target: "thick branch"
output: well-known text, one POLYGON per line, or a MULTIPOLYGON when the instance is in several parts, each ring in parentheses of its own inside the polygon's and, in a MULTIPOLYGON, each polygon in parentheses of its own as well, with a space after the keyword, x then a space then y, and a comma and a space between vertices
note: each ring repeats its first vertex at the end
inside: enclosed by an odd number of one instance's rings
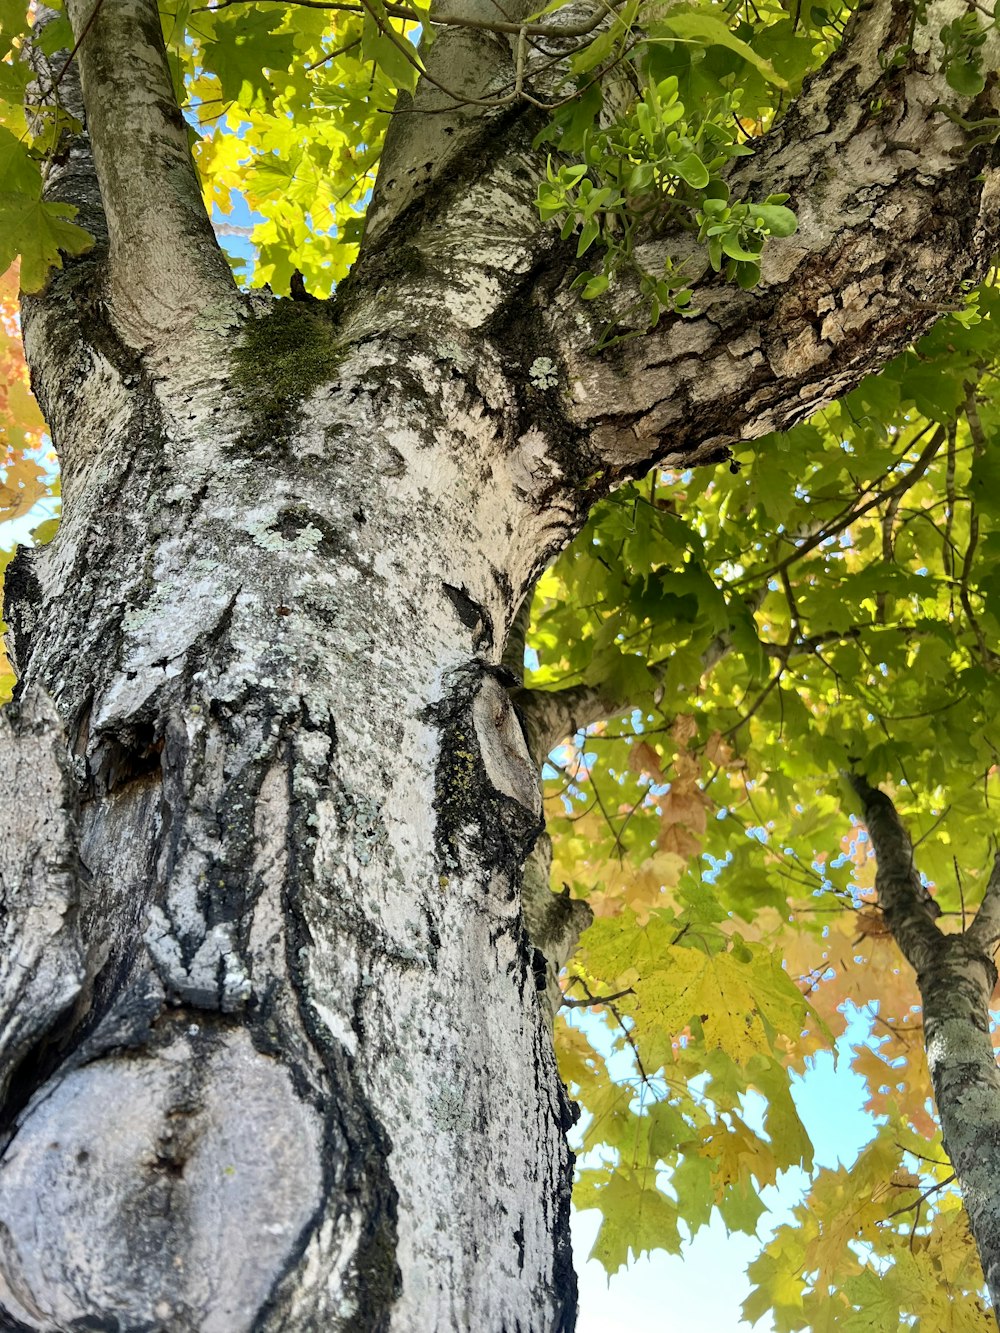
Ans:
MULTIPOLYGON (((532 756, 540 766, 555 746, 593 724, 630 713, 636 707, 648 707, 648 700, 628 697, 605 682, 598 685, 579 684, 555 690, 523 688, 514 693, 514 699, 522 718, 532 756)), ((732 649, 731 629, 716 634, 701 655, 701 673, 704 678, 732 649)), ((767 591, 766 585, 745 598, 746 607, 753 612, 758 609, 767 591)), ((651 671, 661 664, 648 664, 651 671)))
POLYGON ((983 904, 973 924, 964 932, 944 935, 932 921, 938 910, 914 870, 911 842, 889 797, 854 775, 850 781, 864 804, 865 818, 877 858, 876 891, 897 942, 915 970, 923 1008, 924 1039, 945 1148, 955 1168, 994 1306, 1000 1301, 1000 1215, 996 1185, 1000 1164, 1000 1076, 990 1036, 989 1002, 998 975, 989 951, 1000 932, 1000 856, 995 862, 983 904))
MULTIPOLYGON (((703 458, 727 443, 787 427, 842 394, 899 352, 960 296, 962 283, 980 278, 1000 241, 1000 213, 996 201, 1000 176, 986 149, 969 150, 958 127, 938 108, 955 103, 933 52, 914 55, 906 69, 883 68, 905 39, 910 8, 884 0, 859 12, 842 47, 808 85, 796 104, 731 181, 734 198, 762 199, 769 191, 787 190, 800 221, 799 233, 765 248, 762 283, 750 293, 711 275, 701 251, 683 234, 647 247, 640 259, 651 273, 660 269, 665 254, 686 260, 700 313, 692 319, 665 318, 653 333, 621 343, 595 359, 579 329, 588 320, 591 347, 609 321, 623 333, 629 328, 632 294, 623 290, 587 307, 567 288, 575 267, 570 258, 565 288, 544 314, 553 355, 564 366, 572 421, 587 432, 598 456, 595 460, 638 474, 654 460, 703 458)), ((932 13, 917 39, 941 26, 932 13)))
POLYGON ((529 0, 516 0, 511 6, 490 0, 446 0, 436 7, 435 23, 455 25, 435 34, 433 44, 422 43, 420 55, 426 72, 413 95, 401 94, 386 139, 373 198, 366 218, 366 240, 370 242, 410 205, 442 178, 497 117, 497 110, 490 111, 491 95, 514 71, 508 25, 527 17, 538 7, 529 0))
MULTIPOLYGON (((939 109, 955 102, 934 52, 915 53, 905 69, 889 59, 908 40, 910 6, 879 0, 856 15, 843 45, 730 181, 734 198, 760 199, 773 190, 788 190, 801 224, 797 235, 768 244, 760 285, 748 293, 710 273, 702 250, 683 232, 640 248, 644 268, 656 272, 667 255, 688 263, 699 314, 663 319, 657 329, 593 352, 603 331, 642 333, 643 316, 624 287, 595 302, 582 302, 571 286, 582 264, 552 226, 540 224, 534 198, 546 156, 532 144, 543 118, 530 106, 494 113, 475 107, 416 118, 403 106, 382 166, 368 242, 342 298, 347 340, 366 338, 377 328, 425 329, 440 322, 442 337, 488 330, 502 356, 521 368, 525 424, 545 422, 520 438, 527 452, 548 454, 546 478, 531 458, 532 482, 551 501, 547 482, 567 481, 575 517, 615 479, 644 472, 655 461, 677 466, 720 460, 729 443, 789 426, 845 392, 904 348, 961 297, 962 283, 980 278, 1000 242, 999 173, 985 147, 969 148, 960 127, 939 109), (463 149, 435 179, 433 193, 423 188, 437 158, 424 152, 423 126, 446 125, 452 115, 465 115, 463 149), (379 193, 398 189, 422 203, 403 222, 408 265, 401 275, 394 242, 404 238, 380 211, 379 193), (350 300, 350 288, 378 292, 378 300, 350 300)), ((941 1, 916 36, 926 44, 942 22, 941 1)), ((510 84, 509 52, 504 55, 496 87, 510 84)), ((397 218, 405 200, 400 193, 388 212, 397 218)))
POLYGON ((541 766, 549 752, 564 740, 593 724, 628 712, 631 706, 624 698, 605 688, 581 684, 554 691, 524 689, 515 693, 514 699, 521 713, 530 751, 534 760, 541 766))
POLYGON ((68 11, 80 48, 78 52, 87 122, 110 235, 110 294, 117 319, 125 335, 139 346, 158 345, 201 320, 222 322, 227 312, 235 311, 238 298, 228 265, 213 235, 189 150, 187 129, 174 95, 155 0, 69 0, 68 11))

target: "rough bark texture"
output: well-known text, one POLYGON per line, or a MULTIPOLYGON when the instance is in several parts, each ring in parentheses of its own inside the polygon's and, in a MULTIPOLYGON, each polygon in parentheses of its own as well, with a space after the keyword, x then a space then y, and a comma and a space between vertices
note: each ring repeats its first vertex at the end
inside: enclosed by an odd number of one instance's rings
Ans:
MULTIPOLYGON (((166 78, 152 0, 106 4, 61 91, 87 121, 51 168, 50 191, 77 204, 98 245, 24 306, 26 345, 36 389, 63 459, 65 521, 50 548, 20 555, 8 579, 9 643, 20 679, 18 707, 2 721, 2 777, 25 796, 2 835, 0 1243, 2 1326, 21 1329, 569 1331, 577 1302, 568 1240, 570 1111, 556 1073, 540 990, 579 923, 550 901, 536 861, 532 909, 522 912, 523 867, 541 828, 536 749, 551 722, 532 727, 533 757, 504 685, 504 642, 537 575, 612 481, 660 459, 693 463, 718 456, 720 441, 793 419, 890 356, 929 316, 912 302, 947 297, 991 255, 998 233, 992 162, 953 154, 954 129, 927 109, 941 82, 928 68, 883 75, 878 51, 895 43, 893 8, 877 3, 759 161, 769 188, 795 183, 804 232, 779 251, 758 296, 709 284, 700 316, 593 359, 590 317, 566 292, 574 261, 535 210, 537 110, 467 111, 430 192, 423 163, 444 119, 397 118, 367 246, 332 305, 240 297, 228 282, 202 214, 166 78), (863 111, 875 89, 890 110, 879 120, 863 111), (889 141, 920 133, 923 159, 889 141), (540 962, 524 916, 551 950, 540 962)), ((510 77, 510 45, 476 37, 439 45, 451 85, 481 94, 510 77)))
POLYGON ((903 954, 914 968, 922 1001, 924 1039, 944 1144, 955 1171, 995 1310, 1000 1310, 1000 1197, 996 1188, 1000 1173, 1000 1073, 990 1035, 990 1000, 998 979, 993 954, 1000 939, 1000 856, 996 860, 981 907, 967 930, 945 935, 934 922, 940 910, 922 883, 914 863, 912 845, 889 797, 858 777, 852 780, 863 806, 865 819, 877 860, 876 887, 878 902, 903 954))

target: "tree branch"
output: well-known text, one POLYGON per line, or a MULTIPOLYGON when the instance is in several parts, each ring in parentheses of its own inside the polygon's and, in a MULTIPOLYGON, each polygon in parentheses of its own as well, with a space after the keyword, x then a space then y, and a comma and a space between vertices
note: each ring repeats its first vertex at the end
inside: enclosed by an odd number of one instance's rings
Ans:
POLYGON ((401 93, 385 141, 373 196, 366 218, 366 243, 372 244, 406 208, 439 181, 502 112, 491 92, 514 77, 514 62, 508 25, 520 26, 537 8, 530 0, 518 0, 501 6, 493 0, 445 0, 435 18, 437 24, 454 24, 435 33, 433 43, 421 42, 420 57, 425 73, 413 95, 401 93))
POLYGON ((561 742, 593 724, 630 711, 632 705, 622 697, 605 688, 581 684, 554 691, 525 688, 514 692, 513 697, 521 715, 530 751, 535 762, 540 766, 551 751, 561 742))
POLYGON ((982 902, 972 922, 965 933, 970 942, 984 954, 990 954, 1000 940, 1000 851, 995 856, 992 870, 982 902))
POLYGON ((78 414, 87 389, 84 377, 66 377, 66 367, 70 346, 81 363, 89 357, 89 344, 78 294, 100 288, 107 256, 107 224, 88 135, 83 125, 86 117, 77 62, 65 50, 46 57, 37 39, 60 14, 47 6, 39 6, 25 55, 36 78, 26 91, 27 114, 37 123, 61 109, 82 127, 76 131, 65 130, 56 151, 44 166, 43 198, 72 204, 77 210, 75 221, 95 237, 95 246, 83 255, 64 258, 62 267, 52 271, 43 293, 21 296, 22 329, 27 357, 32 369, 32 387, 49 427, 56 432, 68 414, 78 414))
MULTIPOLYGON (((813 78, 779 125, 730 177, 733 198, 761 199, 770 191, 788 191, 800 224, 795 237, 770 242, 764 253, 760 285, 746 293, 712 275, 697 245, 683 232, 644 247, 639 257, 647 271, 658 272, 667 254, 680 262, 700 312, 693 318, 664 317, 655 331, 618 344, 596 358, 591 348, 610 325, 619 336, 642 331, 629 322, 637 294, 623 285, 596 302, 583 304, 569 286, 577 268, 570 256, 563 288, 542 313, 553 357, 564 369, 571 421, 587 436, 595 455, 591 462, 637 476, 654 461, 683 464, 708 459, 735 440, 787 428, 852 387, 908 345, 960 296, 962 283, 982 276, 1000 240, 1000 212, 996 205, 998 172, 985 149, 968 146, 959 127, 939 109, 954 102, 933 52, 914 54, 907 68, 889 68, 889 58, 905 43, 909 9, 890 0, 879 0, 856 14, 841 48, 813 78)), ((933 11, 918 37, 938 32, 933 11)))
MULTIPOLYGON (((470 30, 538 37, 568 38, 587 35, 595 31, 611 10, 621 8, 626 0, 614 0, 606 6, 600 5, 589 18, 578 22, 561 25, 557 22, 517 22, 507 19, 478 18, 470 14, 441 12, 436 10, 426 17, 410 5, 390 2, 382 6, 387 15, 416 23, 427 22, 433 26, 466 28, 470 30)), ((294 7, 360 14, 364 12, 366 6, 346 0, 286 0, 294 7)), ((192 13, 221 11, 234 5, 257 4, 261 0, 219 0, 218 4, 193 7, 192 13)))
POLYGON ((569 1008, 583 1008, 609 1004, 616 1000, 635 993, 632 987, 627 988, 605 995, 598 995, 582 999, 569 997, 564 995, 561 1002, 562 1007, 569 1008))
MULTIPOLYGON (((513 693, 513 698, 519 710, 532 756, 540 766, 555 746, 595 723, 629 713, 636 707, 649 704, 647 699, 640 701, 615 691, 604 683, 596 686, 580 684, 557 690, 522 688, 513 693)), ((708 674, 732 649, 731 631, 722 631, 714 637, 701 655, 702 676, 708 674)), ((749 610, 757 611, 768 591, 766 584, 743 599, 749 610)), ((649 664, 651 670, 661 664, 649 664)))
POLYGON ((934 922, 941 910, 923 884, 914 864, 912 843, 891 799, 878 788, 872 788, 864 777, 851 773, 849 780, 862 803, 865 823, 875 852, 877 867, 875 886, 879 905, 900 948, 919 976, 927 970, 938 954, 945 938, 934 922))
POLYGON ((67 8, 76 39, 87 125, 108 224, 110 298, 118 324, 129 340, 138 346, 165 346, 171 337, 202 322, 222 322, 238 308, 238 295, 226 260, 212 231, 189 150, 187 129, 174 95, 155 0, 68 0, 67 8))

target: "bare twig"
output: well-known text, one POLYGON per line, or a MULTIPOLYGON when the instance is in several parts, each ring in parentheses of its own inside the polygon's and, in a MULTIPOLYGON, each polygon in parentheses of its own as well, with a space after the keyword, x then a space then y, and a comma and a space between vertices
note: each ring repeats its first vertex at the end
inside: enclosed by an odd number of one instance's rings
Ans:
POLYGON ((568 1008, 582 1008, 608 1004, 613 1001, 635 993, 633 988, 629 987, 608 995, 596 996, 580 999, 563 995, 560 1006, 568 1008))

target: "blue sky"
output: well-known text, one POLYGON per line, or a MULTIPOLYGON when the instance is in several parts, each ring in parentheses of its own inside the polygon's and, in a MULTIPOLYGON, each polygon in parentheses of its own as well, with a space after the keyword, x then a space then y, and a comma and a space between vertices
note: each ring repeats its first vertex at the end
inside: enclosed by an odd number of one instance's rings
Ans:
MULTIPOLYGON (((600 1224, 600 1214, 594 1211, 574 1214, 574 1248, 580 1287, 580 1314, 576 1333, 736 1333, 750 1327, 740 1319, 740 1307, 750 1288, 744 1272, 773 1228, 789 1219, 790 1209, 799 1201, 808 1180, 803 1171, 788 1171, 781 1176, 777 1185, 763 1192, 770 1211, 761 1218, 759 1239, 737 1234, 728 1236, 717 1214, 679 1257, 657 1252, 608 1280, 600 1263, 585 1260, 600 1224)), ((814 1144, 817 1166, 851 1165, 861 1148, 875 1135, 875 1123, 863 1109, 866 1095, 864 1080, 849 1069, 850 1045, 863 1043, 870 1036, 870 1020, 856 1011, 838 1044, 837 1062, 831 1053, 820 1053, 805 1076, 794 1080, 792 1092, 797 1108, 814 1144)), ((769 1333, 773 1326, 766 1317, 754 1325, 755 1333, 769 1333)))

